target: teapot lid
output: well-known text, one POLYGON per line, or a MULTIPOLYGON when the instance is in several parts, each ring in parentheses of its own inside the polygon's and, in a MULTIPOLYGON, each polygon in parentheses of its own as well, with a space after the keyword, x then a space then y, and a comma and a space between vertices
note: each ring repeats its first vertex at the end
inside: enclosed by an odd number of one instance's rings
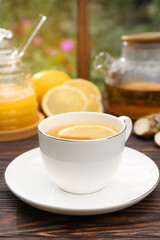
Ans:
POLYGON ((121 40, 124 41, 131 43, 160 43, 160 32, 144 32, 146 33, 141 33, 126 35, 121 36, 121 40))
POLYGON ((12 31, 4 29, 5 28, 0 28, 0 59, 6 59, 12 54, 15 49, 10 42, 11 41, 5 40, 8 39, 12 38, 13 35, 12 31))

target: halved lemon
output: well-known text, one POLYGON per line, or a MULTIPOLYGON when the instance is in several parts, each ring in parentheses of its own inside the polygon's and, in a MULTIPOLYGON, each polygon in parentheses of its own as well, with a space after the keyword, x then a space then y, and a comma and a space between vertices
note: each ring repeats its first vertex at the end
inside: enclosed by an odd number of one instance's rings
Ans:
POLYGON ((32 76, 32 80, 35 90, 37 97, 39 103, 41 103, 41 101, 43 97, 46 92, 47 91, 53 87, 55 87, 61 85, 65 82, 71 79, 69 75, 68 75, 64 72, 57 70, 46 70, 39 72, 35 74, 32 76))
POLYGON ((91 96, 95 96, 100 101, 102 100, 102 96, 100 91, 98 87, 92 82, 88 80, 82 79, 72 79, 72 80, 65 82, 64 85, 68 86, 73 87, 83 92, 87 99, 89 100, 91 96))
POLYGON ((84 108, 84 111, 95 112, 102 112, 104 111, 102 102, 95 97, 96 96, 91 96, 86 105, 84 108))
POLYGON ((96 124, 80 124, 78 125, 74 125, 61 129, 58 133, 58 137, 62 138, 71 139, 87 140, 92 139, 96 139, 108 137, 113 135, 117 133, 118 132, 114 129, 106 125, 96 124))
POLYGON ((46 92, 42 100, 42 109, 46 116, 50 116, 61 113, 78 111, 82 111, 87 103, 87 100, 85 96, 82 92, 77 89, 67 86, 62 85, 62 86, 55 87, 46 92))

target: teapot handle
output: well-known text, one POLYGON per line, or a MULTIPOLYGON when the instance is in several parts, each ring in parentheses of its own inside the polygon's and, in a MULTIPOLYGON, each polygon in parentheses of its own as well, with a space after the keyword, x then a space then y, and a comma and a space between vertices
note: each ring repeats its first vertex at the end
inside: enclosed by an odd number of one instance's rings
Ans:
POLYGON ((105 52, 100 52, 95 58, 94 65, 95 69, 99 70, 101 73, 107 76, 108 76, 108 70, 110 66, 115 60, 109 53, 105 52))

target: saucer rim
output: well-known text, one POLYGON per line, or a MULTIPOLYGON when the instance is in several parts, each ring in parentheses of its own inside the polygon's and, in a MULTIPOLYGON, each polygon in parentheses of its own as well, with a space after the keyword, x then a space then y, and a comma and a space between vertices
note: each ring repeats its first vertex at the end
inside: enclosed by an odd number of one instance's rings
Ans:
MULTIPOLYGON (((39 201, 32 200, 15 191, 10 185, 7 180, 7 172, 8 170, 11 166, 13 162, 22 157, 26 154, 33 151, 40 151, 40 147, 38 147, 27 151, 21 154, 12 160, 8 165, 6 169, 4 174, 5 180, 5 182, 10 191, 17 197, 24 202, 30 205, 31 206, 41 210, 58 214, 73 215, 81 216, 90 215, 96 215, 109 213, 121 210, 129 207, 139 202, 149 195, 157 186, 160 181, 160 171, 156 163, 150 158, 146 155, 134 149, 129 147, 125 147, 124 150, 131 150, 137 153, 142 155, 143 157, 148 158, 148 160, 152 162, 153 166, 154 164, 158 171, 158 176, 157 180, 153 186, 148 191, 141 195, 128 201, 116 205, 110 206, 100 207, 102 206, 97 207, 89 208, 82 207, 84 208, 64 207, 60 207, 48 204, 37 202, 39 201)), ((69 193, 67 194, 73 195, 73 193, 69 193)), ((90 193, 92 194, 96 194, 96 192, 94 193, 90 193)), ((91 195, 89 194, 84 194, 87 195, 91 195)), ((104 189, 100 190, 101 191, 104 189)), ((80 194, 75 194, 78 195, 80 194)))

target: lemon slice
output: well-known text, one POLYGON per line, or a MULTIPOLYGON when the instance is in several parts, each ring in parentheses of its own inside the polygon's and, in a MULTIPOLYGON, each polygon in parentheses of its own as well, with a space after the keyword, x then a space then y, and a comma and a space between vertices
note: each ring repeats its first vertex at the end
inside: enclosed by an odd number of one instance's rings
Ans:
POLYGON ((52 88, 63 84, 65 82, 71 79, 69 75, 64 72, 57 70, 46 70, 39 72, 33 75, 32 78, 32 82, 34 86, 37 97, 39 103, 41 103, 41 101, 43 97, 46 92, 47 91, 52 88))
POLYGON ((84 108, 84 111, 95 112, 102 112, 104 111, 102 102, 95 97, 96 96, 91 96, 86 105, 84 108))
POLYGON ((91 96, 95 96, 100 101, 102 100, 102 96, 100 91, 98 87, 92 82, 84 79, 72 79, 74 80, 70 80, 64 83, 64 85, 68 86, 73 87, 83 92, 87 99, 89 100, 91 96))
POLYGON ((78 111, 82 111, 87 103, 87 100, 84 94, 80 91, 74 88, 67 86, 60 86, 52 88, 48 91, 47 91, 42 100, 42 109, 46 116, 50 116, 61 113, 78 111))
POLYGON ((106 125, 96 124, 80 124, 78 125, 73 125, 69 127, 64 128, 60 130, 59 131, 57 135, 61 138, 72 139, 78 139, 83 140, 96 139, 108 137, 113 135, 117 133, 118 132, 114 129, 106 125))

